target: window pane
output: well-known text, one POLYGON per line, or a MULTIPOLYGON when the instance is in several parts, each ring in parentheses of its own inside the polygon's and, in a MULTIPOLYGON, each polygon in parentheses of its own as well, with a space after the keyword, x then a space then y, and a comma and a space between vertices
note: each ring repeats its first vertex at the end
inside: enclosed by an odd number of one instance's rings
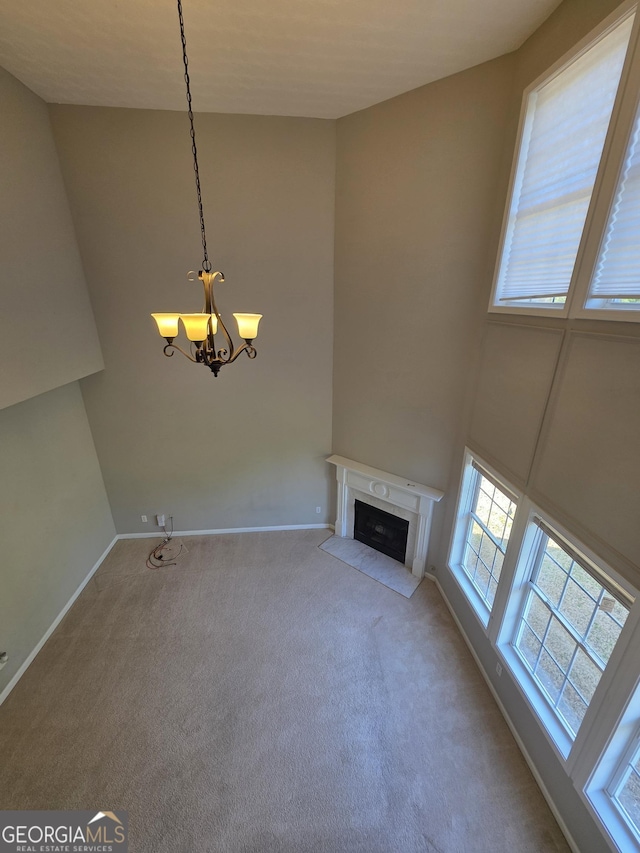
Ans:
POLYGON ((603 662, 607 663, 619 636, 621 631, 620 625, 612 618, 610 614, 600 610, 598 610, 588 634, 587 639, 588 646, 593 649, 603 662))
POLYGON ((529 597, 529 602, 525 611, 525 619, 540 640, 544 638, 551 616, 550 611, 537 595, 534 594, 529 597))
POLYGON ((492 566, 497 548, 491 539, 485 534, 482 537, 479 554, 486 566, 490 567, 492 566))
POLYGON ((584 699, 590 703, 601 676, 601 670, 580 648, 576 655, 569 674, 569 679, 584 699))
POLYGON ((486 567, 480 561, 477 566, 474 578, 476 585, 483 596, 485 595, 488 589, 490 578, 490 573, 486 567))
POLYGON ((475 513, 482 525, 487 526, 492 504, 491 498, 484 489, 481 488, 479 492, 478 498, 475 509, 475 513))
POLYGON ((535 673, 539 681, 554 702, 558 697, 564 681, 563 672, 549 654, 543 649, 538 662, 535 673))
POLYGON ((587 592, 596 600, 598 599, 602 588, 600 583, 585 571, 581 566, 574 562, 571 571, 571 577, 587 592))
POLYGON ((569 633, 556 618, 552 618, 550 627, 545 640, 545 646, 565 673, 570 665, 577 648, 577 643, 569 633))
POLYGON ((587 710, 587 705, 572 686, 571 684, 567 683, 562 691, 562 695, 558 704, 558 710, 574 735, 576 734, 587 710))
POLYGON ((520 650, 529 668, 533 670, 535 666, 542 647, 541 643, 527 625, 523 625, 520 634, 516 643, 516 647, 520 650))
POLYGON ((582 638, 585 634, 591 621, 595 608, 595 601, 585 592, 571 579, 567 583, 565 590, 560 606, 560 611, 575 629, 582 638))
POLYGON ((558 564, 549 554, 545 553, 541 565, 539 575, 537 581, 537 585, 540 589, 548 598, 551 604, 555 606, 559 604, 565 585, 567 579, 567 575, 558 564))
POLYGON ((482 538, 483 530, 477 522, 473 521, 470 534, 468 541, 470 545, 477 554, 480 547, 480 542, 482 538))

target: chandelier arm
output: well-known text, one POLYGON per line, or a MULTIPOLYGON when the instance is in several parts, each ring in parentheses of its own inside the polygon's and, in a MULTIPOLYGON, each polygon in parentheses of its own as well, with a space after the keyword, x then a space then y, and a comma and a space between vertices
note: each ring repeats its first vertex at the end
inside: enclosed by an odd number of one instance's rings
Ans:
POLYGON ((220 349, 216 355, 221 364, 227 364, 232 362, 236 357, 236 348, 225 324, 217 308, 214 293, 214 282, 217 275, 219 275, 221 281, 224 281, 224 277, 221 273, 217 273, 209 277, 208 299, 210 304, 210 313, 215 314, 218 320, 218 323, 228 344, 228 350, 220 349), (228 358, 223 357, 222 353, 229 352, 230 354, 228 358))
POLYGON ((256 357, 257 353, 253 345, 245 342, 238 349, 234 350, 229 358, 222 363, 226 364, 230 364, 234 362, 239 356, 242 352, 246 351, 249 358, 252 359, 256 357))
POLYGON ((170 357, 174 356, 174 352, 168 350, 177 350, 191 361, 194 363, 199 363, 197 358, 195 358, 190 354, 184 350, 178 345, 174 343, 168 343, 163 350, 165 356, 170 357))
POLYGON ((190 87, 190 80, 188 68, 188 58, 186 50, 186 41, 182 5, 181 0, 177 0, 177 4, 180 27, 184 70, 184 76, 186 87, 186 96, 188 108, 188 116, 190 124, 190 134, 192 142, 192 152, 201 231, 201 238, 203 250, 203 269, 207 272, 211 272, 211 264, 208 257, 207 242, 200 181, 194 120, 190 87))
POLYGON ((216 313, 220 327, 228 344, 228 349, 223 349, 219 350, 218 355, 222 363, 227 364, 235 360, 236 354, 236 349, 232 339, 220 315, 216 313), (224 358, 220 355, 227 352, 231 353, 228 358, 224 358))

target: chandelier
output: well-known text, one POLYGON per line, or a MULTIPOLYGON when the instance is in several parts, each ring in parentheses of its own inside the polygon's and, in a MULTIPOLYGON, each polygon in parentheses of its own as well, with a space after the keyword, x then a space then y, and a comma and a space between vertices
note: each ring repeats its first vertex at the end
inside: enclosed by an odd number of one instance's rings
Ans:
MULTIPOLYGON (((160 335, 167 341, 164 351, 165 356, 171 357, 176 350, 193 362, 207 366, 216 377, 223 366, 234 362, 244 350, 251 360, 257 356, 253 343, 257 335, 261 314, 234 313, 240 338, 244 340, 243 344, 236 347, 215 303, 214 287, 217 281, 224 282, 224 275, 218 271, 213 272, 208 253, 198 163, 185 34, 181 0, 177 1, 181 37, 187 100, 196 188, 203 252, 202 270, 197 274, 204 287, 204 307, 201 313, 153 313, 160 335), (179 333, 179 324, 182 323, 187 338, 191 343, 189 352, 173 342, 179 333), (219 330, 224 338, 225 344, 218 350, 215 337, 219 330)), ((195 273, 189 272, 188 280, 195 281, 195 273)))

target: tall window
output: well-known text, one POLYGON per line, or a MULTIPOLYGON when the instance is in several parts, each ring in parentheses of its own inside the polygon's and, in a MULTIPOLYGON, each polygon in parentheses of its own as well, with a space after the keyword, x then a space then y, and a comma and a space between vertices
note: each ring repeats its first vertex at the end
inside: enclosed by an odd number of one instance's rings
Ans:
POLYGON ((510 488, 487 470, 481 463, 468 453, 466 457, 463 483, 450 555, 450 563, 482 621, 486 625, 494 603, 517 506, 517 498, 510 488))
MULTIPOLYGON (((574 269, 625 59, 633 22, 631 15, 606 33, 528 93, 490 310, 515 311, 527 310, 564 311, 574 273, 574 269)), ((624 228, 619 228, 619 245, 610 236, 605 243, 609 267, 626 249, 624 228)), ((630 165, 623 178, 621 192, 630 198, 631 175, 636 167, 630 165)), ((605 288, 602 270, 597 279, 599 289, 605 288)), ((619 203, 612 214, 612 220, 619 220, 619 203)), ((640 297, 640 288, 636 287, 632 298, 640 297)), ((616 295, 627 291, 617 284, 616 295)), ((637 157, 633 145, 632 161, 637 157)))
POLYGON ((637 310, 640 306, 640 241, 638 237, 640 230, 640 109, 637 114, 605 231, 590 288, 588 306, 608 310, 637 310))
POLYGON ((492 607, 501 573, 505 553, 516 509, 516 505, 477 465, 473 463, 473 496, 469 513, 464 555, 462 566, 488 607, 492 607))

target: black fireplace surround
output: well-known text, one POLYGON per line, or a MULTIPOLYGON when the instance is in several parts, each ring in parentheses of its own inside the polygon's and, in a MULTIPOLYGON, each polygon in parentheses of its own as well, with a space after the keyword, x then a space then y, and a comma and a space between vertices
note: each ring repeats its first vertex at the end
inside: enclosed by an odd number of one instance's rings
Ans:
POLYGON ((406 556, 409 522, 403 519, 356 499, 355 508, 354 539, 404 564, 406 556))

